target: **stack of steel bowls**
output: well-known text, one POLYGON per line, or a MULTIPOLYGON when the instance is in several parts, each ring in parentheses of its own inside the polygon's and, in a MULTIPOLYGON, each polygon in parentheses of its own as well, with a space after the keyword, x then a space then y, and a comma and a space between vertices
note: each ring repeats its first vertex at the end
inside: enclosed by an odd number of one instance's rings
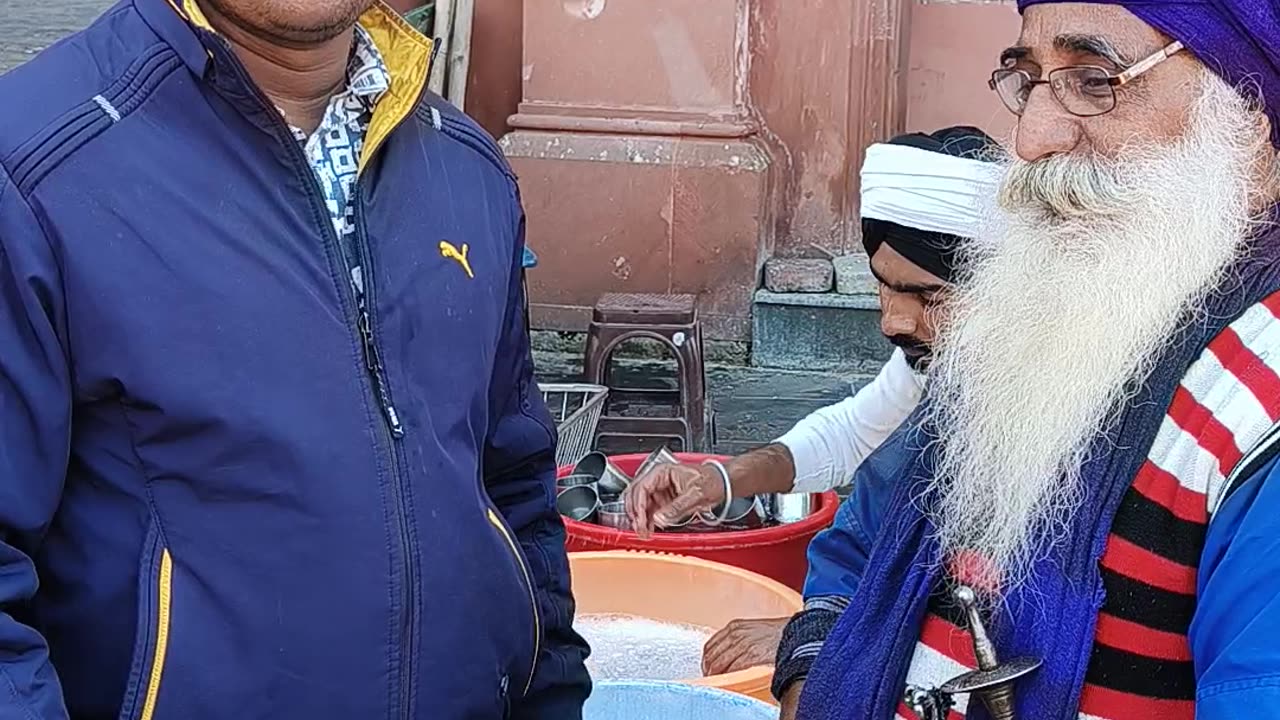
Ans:
POLYGON ((561 515, 582 522, 594 522, 598 513, 600 502, 597 480, 592 476, 574 473, 557 480, 557 508, 561 515))
MULTIPOLYGON (((626 516, 623 494, 634 479, 613 464, 604 453, 592 452, 581 459, 571 473, 559 479, 557 505, 561 514, 572 519, 624 530, 633 529, 626 516)), ((809 512, 809 495, 767 495, 731 499, 726 507, 721 505, 660 529, 667 532, 718 532, 757 529, 773 522, 786 523, 803 519, 809 512)), ((680 460, 666 448, 658 448, 639 466, 635 478, 643 477, 657 467, 666 464, 680 464, 680 460)))
POLYGON ((630 529, 621 496, 631 481, 630 477, 613 465, 603 453, 592 452, 581 459, 570 474, 558 480, 557 506, 562 515, 583 522, 591 522, 621 529, 630 529))

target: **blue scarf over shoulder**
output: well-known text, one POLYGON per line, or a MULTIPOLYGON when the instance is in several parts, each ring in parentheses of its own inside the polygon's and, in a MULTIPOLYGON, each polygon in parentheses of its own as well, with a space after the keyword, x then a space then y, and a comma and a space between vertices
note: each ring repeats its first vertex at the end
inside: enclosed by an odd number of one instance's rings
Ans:
MULTIPOLYGON (((1075 720, 1095 635, 1095 621, 1105 598, 1099 564, 1118 506, 1142 464, 1184 372, 1222 329, 1249 307, 1280 288, 1280 231, 1273 228, 1254 240, 1253 249, 1230 277, 1228 286, 1210 296, 1202 320, 1188 325, 1121 415, 1098 442, 1081 474, 1086 495, 1075 514, 1070 535, 1036 565, 1031 580, 1007 595, 1004 606, 988 627, 1001 659, 1028 656, 1043 659, 1043 666, 1016 685, 1017 717, 1041 720, 1075 720)), ((800 720, 891 720, 902 697, 907 670, 926 614, 931 593, 941 582, 941 564, 933 526, 924 512, 932 498, 920 495, 927 479, 927 456, 919 453, 903 473, 853 600, 828 638, 804 686, 798 716, 800 720)), ((969 720, 988 720, 987 710, 975 697, 966 713, 969 720)), ((914 447, 927 447, 926 437, 914 438, 914 447)))

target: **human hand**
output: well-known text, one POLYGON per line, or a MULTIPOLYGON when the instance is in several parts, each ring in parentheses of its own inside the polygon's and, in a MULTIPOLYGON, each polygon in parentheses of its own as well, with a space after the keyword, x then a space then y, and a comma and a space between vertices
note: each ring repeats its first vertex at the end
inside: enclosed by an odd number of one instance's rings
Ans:
POLYGON ((707 465, 664 464, 658 466, 631 484, 624 495, 627 516, 635 532, 643 538, 649 538, 657 527, 671 526, 695 513, 713 508, 724 501, 724 482, 718 471, 707 465))
POLYGON ((773 665, 782 636, 790 617, 765 619, 736 619, 711 637, 704 647, 703 660, 703 671, 706 676, 721 674, 763 665, 773 665))

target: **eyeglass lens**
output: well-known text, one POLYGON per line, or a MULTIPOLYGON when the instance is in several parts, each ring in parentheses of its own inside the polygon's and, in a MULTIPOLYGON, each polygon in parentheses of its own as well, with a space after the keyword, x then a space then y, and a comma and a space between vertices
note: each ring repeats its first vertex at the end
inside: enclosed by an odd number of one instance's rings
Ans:
MULTIPOLYGON (((1046 81, 1059 103, 1069 112, 1078 116, 1086 117, 1104 114, 1114 108, 1116 100, 1109 74, 1101 68, 1085 66, 1059 68, 1050 72, 1046 81)), ((1026 108, 1032 88, 1041 82, 1033 81, 1024 70, 997 70, 992 77, 993 87, 1002 101, 1010 111, 1020 116, 1026 108)))

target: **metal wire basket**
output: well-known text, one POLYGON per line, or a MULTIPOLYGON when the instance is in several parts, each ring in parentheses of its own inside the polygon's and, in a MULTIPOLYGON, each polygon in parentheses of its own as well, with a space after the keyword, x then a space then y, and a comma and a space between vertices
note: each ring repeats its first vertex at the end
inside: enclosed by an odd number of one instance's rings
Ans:
POLYGON ((557 423, 558 442, 556 460, 558 466, 573 464, 592 451, 598 425, 608 393, 608 387, 583 383, 539 384, 544 400, 557 423))

